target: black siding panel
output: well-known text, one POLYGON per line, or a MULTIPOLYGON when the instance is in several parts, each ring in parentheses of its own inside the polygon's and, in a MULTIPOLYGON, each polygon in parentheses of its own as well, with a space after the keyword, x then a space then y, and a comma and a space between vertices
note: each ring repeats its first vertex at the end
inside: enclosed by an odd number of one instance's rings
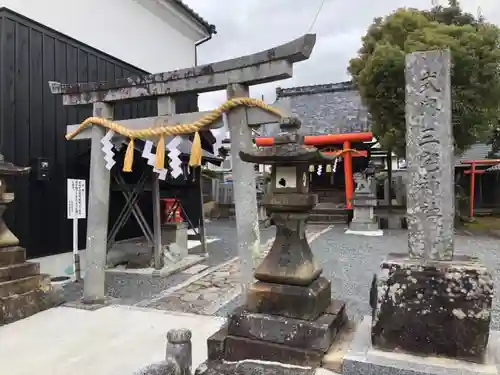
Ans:
MULTIPOLYGON (((139 69, 8 10, 0 10, 0 107, 1 151, 7 160, 21 166, 35 166, 36 158, 45 157, 53 164, 49 181, 37 181, 34 171, 29 177, 20 177, 9 183, 17 198, 9 207, 6 214, 7 223, 26 248, 30 258, 63 252, 71 250, 72 238, 71 224, 66 218, 66 178, 88 178, 89 172, 88 167, 89 141, 69 142, 65 140, 66 125, 81 122, 92 113, 91 107, 63 107, 61 97, 50 94, 47 81, 52 80, 67 83, 101 80, 112 81, 119 77, 147 73, 139 69)), ((138 102, 118 104, 115 109, 115 119, 122 119, 155 116, 157 112, 156 99, 145 99, 138 102)), ((178 111, 183 112, 196 110, 197 104, 196 96, 187 98, 179 98, 178 111)), ((112 193, 110 217, 116 217, 123 203, 120 193, 112 193)), ((86 220, 80 220, 80 249, 85 246, 86 220)), ((148 216, 151 206, 151 196, 146 194, 141 201, 148 216)), ((125 232, 141 234, 132 218, 125 232)), ((140 162, 133 166, 139 175, 140 162)))

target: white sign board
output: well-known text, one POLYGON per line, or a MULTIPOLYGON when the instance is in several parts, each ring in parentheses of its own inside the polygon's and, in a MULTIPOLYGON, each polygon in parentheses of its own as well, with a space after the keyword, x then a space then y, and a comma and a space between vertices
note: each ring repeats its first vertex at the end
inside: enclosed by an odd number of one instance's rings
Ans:
POLYGON ((86 181, 79 179, 67 179, 67 219, 86 219, 86 181))

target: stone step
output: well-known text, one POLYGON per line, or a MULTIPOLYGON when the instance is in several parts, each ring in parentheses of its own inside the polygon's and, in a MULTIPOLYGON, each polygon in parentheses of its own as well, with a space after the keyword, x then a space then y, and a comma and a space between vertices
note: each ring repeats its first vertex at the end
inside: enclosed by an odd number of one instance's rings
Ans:
POLYGON ((347 210, 343 208, 329 207, 320 206, 316 206, 311 212, 311 214, 323 214, 342 215, 348 215, 348 211, 347 210))
POLYGON ((2 298, 0 296, 0 326, 6 324, 28 317, 53 306, 44 298, 43 293, 39 290, 33 290, 25 293, 2 298))
POLYGON ((35 276, 31 276, 19 279, 0 282, 0 298, 11 297, 9 296, 20 295, 32 291, 40 287, 41 279, 40 274, 35 276))
POLYGON ((34 289, 25 292, 20 294, 11 295, 6 297, 0 297, 0 326, 25 318, 52 307, 62 304, 64 300, 62 289, 57 289, 52 286, 49 275, 40 274, 34 278, 38 278, 38 286, 34 289))
POLYGON ((345 198, 343 197, 321 197, 323 198, 318 198, 318 202, 321 203, 329 203, 340 204, 344 204, 345 202, 345 198))
POLYGON ((31 262, 27 262, 20 264, 15 264, 7 266, 0 267, 0 282, 5 281, 12 280, 38 275, 40 272, 40 267, 39 263, 31 262))
POLYGON ((13 246, 11 247, 0 248, 0 267, 5 266, 24 263, 26 260, 26 253, 25 249, 19 246, 13 246))
POLYGON ((313 223, 347 223, 348 219, 348 215, 346 214, 322 214, 315 213, 311 214, 307 221, 308 222, 313 223))
POLYGON ((207 339, 208 360, 213 361, 217 361, 238 362, 247 360, 280 362, 298 366, 303 366, 318 367, 325 353, 322 351, 316 351, 308 349, 301 349, 295 348, 285 345, 239 337, 228 335, 228 329, 227 324, 213 335, 207 339))

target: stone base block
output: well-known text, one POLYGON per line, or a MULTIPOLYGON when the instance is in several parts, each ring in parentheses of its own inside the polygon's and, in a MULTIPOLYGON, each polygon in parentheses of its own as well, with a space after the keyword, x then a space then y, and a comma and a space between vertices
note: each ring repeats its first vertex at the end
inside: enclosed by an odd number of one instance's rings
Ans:
POLYGON ((252 284, 248 290, 246 306, 247 311, 252 312, 280 316, 305 320, 314 320, 324 313, 331 303, 331 285, 329 281, 322 277, 318 277, 310 286, 301 286, 259 282, 252 284))
POLYGON ((20 294, 13 295, 6 297, 0 297, 0 326, 31 316, 37 313, 61 304, 63 301, 62 293, 54 289, 50 284, 50 280, 45 276, 38 276, 44 279, 42 281, 38 280, 38 284, 40 284, 37 288, 20 294))
POLYGON ((25 249, 19 246, 13 246, 9 247, 0 248, 0 267, 9 266, 16 264, 23 264, 26 260, 26 253, 25 249))
POLYGON ((285 345, 272 343, 233 336, 227 336, 225 343, 225 347, 224 360, 231 362, 246 360, 255 360, 276 362, 293 365, 319 367, 325 352, 307 349, 295 348, 285 345))
POLYGON ((372 342, 375 347, 386 350, 399 350, 424 355, 441 355, 451 358, 458 358, 481 362, 485 353, 488 342, 493 292, 493 279, 485 267, 469 257, 458 258, 452 261, 427 261, 408 259, 402 254, 390 254, 388 259, 381 264, 382 272, 373 281, 371 295, 371 304, 373 312, 372 342))
POLYGON ((272 375, 312 375, 316 374, 320 375, 318 372, 311 368, 306 368, 286 365, 281 365, 277 363, 266 363, 255 361, 246 361, 233 363, 229 363, 217 361, 211 361, 209 360, 198 367, 194 374, 197 375, 272 375))
POLYGON ((4 266, 0 267, 0 282, 38 275, 40 272, 40 267, 39 263, 33 262, 25 262, 18 264, 13 264, 8 266, 4 266))
POLYGON ((230 316, 228 322, 228 334, 234 336, 286 345, 291 347, 298 348, 315 350, 325 352, 327 351, 340 328, 346 323, 347 319, 345 308, 345 302, 341 301, 332 301, 332 303, 325 313, 317 319, 313 321, 309 321, 257 313, 247 312, 244 307, 237 308, 230 316))
POLYGON ((488 349, 485 358, 485 362, 481 364, 471 362, 428 355, 429 356, 420 356, 404 353, 392 351, 392 352, 383 351, 372 347, 371 340, 371 331, 372 321, 371 317, 365 317, 359 326, 353 339, 349 352, 344 356, 342 374, 345 375, 360 375, 364 374, 377 375, 490 375, 498 373, 497 364, 499 360, 495 358, 500 348, 500 332, 492 332, 488 349))
POLYGON ((207 340, 208 355, 208 359, 212 361, 221 361, 234 362, 246 360, 253 360, 279 362, 292 365, 316 367, 320 365, 325 352, 306 349, 295 348, 285 345, 233 336, 228 335, 228 328, 227 324, 207 340))
POLYGON ((383 230, 380 229, 368 231, 359 231, 348 229, 345 232, 345 234, 361 235, 366 236, 383 236, 383 230))
POLYGON ((353 231, 362 232, 372 232, 379 231, 379 227, 378 222, 374 221, 368 221, 364 222, 360 221, 355 221, 355 218, 349 225, 349 230, 353 231))
POLYGON ((209 361, 227 361, 231 362, 247 360, 269 361, 283 363, 291 365, 316 367, 320 365, 325 354, 339 331, 347 321, 344 302, 334 301, 324 314, 314 321, 308 321, 249 312, 242 307, 235 310, 230 316, 227 324, 207 340, 208 356, 209 361))

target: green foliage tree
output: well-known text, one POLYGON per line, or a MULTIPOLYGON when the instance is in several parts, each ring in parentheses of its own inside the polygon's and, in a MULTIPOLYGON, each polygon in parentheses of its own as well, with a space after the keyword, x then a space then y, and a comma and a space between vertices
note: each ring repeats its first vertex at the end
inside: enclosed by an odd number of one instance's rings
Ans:
POLYGON ((362 47, 358 52, 358 56, 350 61, 348 70, 353 77, 353 81, 359 90, 362 101, 369 111, 372 123, 372 131, 384 148, 393 150, 399 155, 405 155, 405 119, 404 115, 405 97, 404 67, 405 55, 412 52, 448 48, 452 54, 452 116, 456 149, 460 152, 478 140, 485 140, 491 133, 491 128, 500 115, 500 28, 462 11, 457 1, 452 0, 447 8, 437 7, 430 10, 422 10, 402 8, 383 18, 376 18, 362 39, 362 47))

